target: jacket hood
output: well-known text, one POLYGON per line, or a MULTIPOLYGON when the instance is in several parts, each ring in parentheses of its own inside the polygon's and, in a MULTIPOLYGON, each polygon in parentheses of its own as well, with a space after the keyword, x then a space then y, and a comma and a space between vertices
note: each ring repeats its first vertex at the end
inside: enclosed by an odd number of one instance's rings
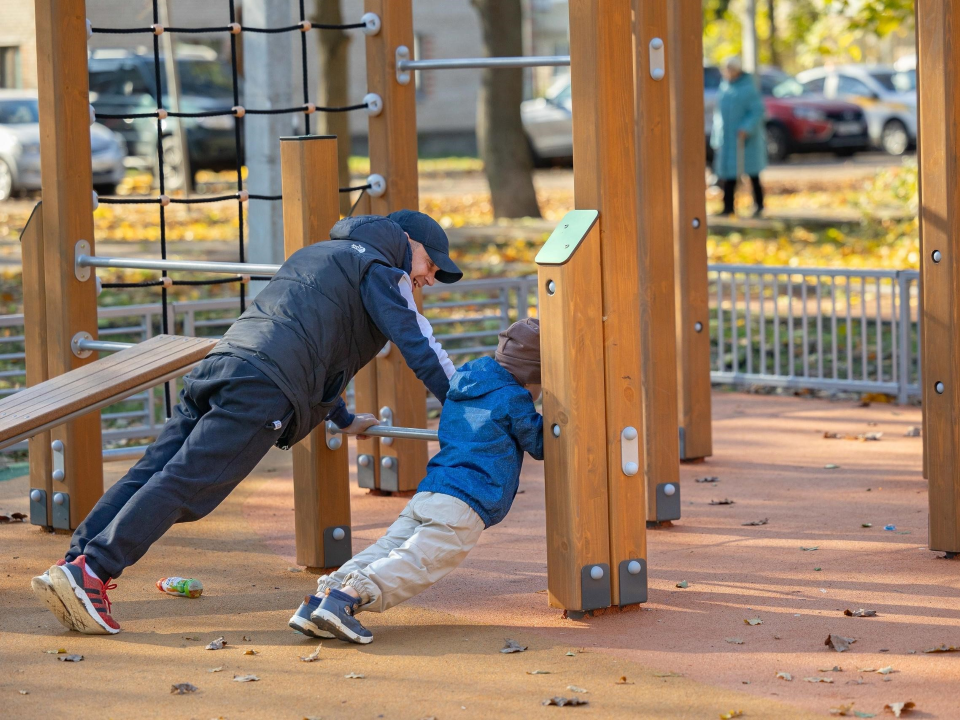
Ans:
POLYGON ((397 268, 409 269, 407 260, 410 249, 405 233, 399 225, 386 217, 375 215, 348 217, 337 222, 330 231, 330 240, 353 240, 372 247, 397 268))
POLYGON ((446 397, 459 401, 478 398, 501 388, 518 384, 511 374, 492 358, 488 357, 482 357, 464 364, 450 380, 450 388, 446 397))

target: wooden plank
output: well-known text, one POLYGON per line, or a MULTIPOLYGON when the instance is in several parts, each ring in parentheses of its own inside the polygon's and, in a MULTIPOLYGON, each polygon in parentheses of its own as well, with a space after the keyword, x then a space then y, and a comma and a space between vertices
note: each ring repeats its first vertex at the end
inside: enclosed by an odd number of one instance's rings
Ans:
MULTIPOLYGON (((26 381, 28 387, 36 385, 49 379, 46 339, 46 307, 42 248, 43 238, 42 205, 37 203, 21 235, 22 275, 25 335, 26 381)), ((51 440, 49 430, 29 439, 28 446, 31 490, 37 488, 46 494, 46 527, 52 524, 52 457, 50 449, 51 440)))
MULTIPOLYGON (((594 224, 568 261, 559 265, 538 266, 543 397, 546 520, 549 603, 553 606, 574 610, 583 610, 582 568, 598 564, 610 565, 606 441, 604 409, 604 375, 597 369, 603 366, 603 299, 601 294, 600 223, 594 224), (559 427, 559 437, 554 433, 553 426, 559 427)), ((643 528, 642 507, 638 505, 639 525, 643 528)))
MULTIPOLYGON (((313 568, 338 566, 351 557, 348 451, 346 439, 341 437, 337 450, 327 447, 325 426, 321 425, 293 448, 295 515, 295 532, 298 564, 313 568), (345 538, 335 542, 329 535, 336 527, 344 530, 345 538)), ((329 238, 330 229, 340 219, 339 210, 337 143, 335 135, 281 138, 281 164, 283 207, 284 245, 287 257, 306 246, 329 238)))
POLYGON ((957 457, 960 446, 960 313, 960 220, 957 210, 960 194, 960 98, 955 89, 960 77, 960 46, 956 41, 960 26, 960 0, 917 3, 918 87, 920 183, 920 225, 923 242, 921 264, 923 381, 927 386, 924 395, 925 443, 929 492, 929 546, 931 550, 960 552, 960 464, 957 457), (943 383, 941 392, 937 392, 938 383, 943 383))
POLYGON ((703 20, 701 5, 689 2, 669 2, 669 37, 665 37, 669 51, 667 79, 670 84, 672 129, 674 216, 674 249, 676 297, 678 396, 681 460, 701 459, 712 455, 709 314, 706 239, 705 175, 706 159, 705 143, 695 141, 702 137, 704 115, 702 45, 703 20))
MULTIPOLYGON (((364 0, 364 10, 380 15, 382 25, 378 34, 366 36, 367 88, 383 98, 384 108, 378 116, 369 118, 369 149, 371 172, 381 174, 386 180, 387 189, 383 196, 371 199, 371 213, 384 215, 399 209, 419 209, 415 86, 413 81, 406 85, 397 83, 395 53, 398 46, 414 47, 412 0, 364 0)), ((422 384, 405 363, 400 353, 395 349, 385 357, 378 359, 378 406, 392 408, 394 425, 412 427, 426 427, 426 393, 422 384)), ((380 443, 381 458, 394 457, 397 463, 399 491, 410 491, 415 489, 425 474, 427 458, 426 443, 399 439, 391 445, 380 443)), ((418 306, 422 308, 421 292, 415 289, 414 294, 418 306)))
MULTIPOLYGON (((95 356, 83 359, 73 354, 70 345, 72 337, 82 330, 97 338, 96 286, 93 271, 84 283, 74 276, 75 243, 87 239, 94 253, 91 157, 87 63, 86 15, 84 0, 35 0, 41 155, 41 177, 44 205, 44 261, 49 375, 56 376, 96 360, 95 356)), ((68 493, 70 502, 70 528, 76 528, 103 492, 101 429, 99 413, 92 413, 51 431, 51 440, 64 442, 64 481, 53 481, 53 492, 68 493)))
MULTIPOLYGON (((613 580, 613 604, 620 604, 618 569, 620 561, 646 558, 644 475, 626 476, 621 468, 621 430, 633 426, 643 439, 646 430, 642 407, 641 322, 649 322, 650 308, 642 317, 639 278, 643 272, 638 241, 632 28, 630 0, 572 0, 569 4, 573 131, 575 207, 599 210, 602 282, 581 285, 580 295, 603 292, 603 311, 606 429, 611 573, 613 580)), ((640 442, 639 468, 644 468, 644 443, 640 442)))

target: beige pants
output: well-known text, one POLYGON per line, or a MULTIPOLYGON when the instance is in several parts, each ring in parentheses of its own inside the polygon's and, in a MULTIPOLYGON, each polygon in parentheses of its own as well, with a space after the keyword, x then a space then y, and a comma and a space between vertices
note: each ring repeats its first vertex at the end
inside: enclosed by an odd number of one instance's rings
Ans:
POLYGON ((485 525, 477 513, 464 502, 449 495, 421 491, 413 496, 399 517, 378 541, 354 557, 333 574, 321 576, 318 582, 318 596, 330 588, 353 587, 361 597, 361 610, 381 612, 422 592, 457 567, 476 544, 485 525))

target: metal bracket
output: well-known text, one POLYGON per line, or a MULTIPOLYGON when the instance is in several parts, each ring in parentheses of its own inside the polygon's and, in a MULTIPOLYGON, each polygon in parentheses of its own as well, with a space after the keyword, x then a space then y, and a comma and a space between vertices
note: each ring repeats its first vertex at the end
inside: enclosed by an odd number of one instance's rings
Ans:
POLYGON ((586 565, 581 570, 581 610, 585 611, 590 610, 605 608, 610 606, 612 597, 611 588, 610 569, 607 563, 586 565))
POLYGON ((346 563, 352 556, 351 530, 349 526, 336 526, 323 529, 323 545, 324 567, 329 568, 338 567, 346 563))
POLYGON ((70 530, 70 498, 68 493, 60 492, 56 492, 53 496, 52 526, 56 529, 70 530))
POLYGON ((398 458, 391 456, 386 456, 381 459, 380 490, 390 492, 399 492, 398 458))
POLYGON ((622 606, 639 603, 645 603, 648 599, 647 570, 647 563, 642 557, 630 560, 622 560, 619 565, 619 583, 620 593, 619 604, 622 606))
POLYGON ((51 478, 57 482, 63 482, 65 479, 65 468, 64 443, 60 440, 54 440, 51 444, 53 468, 51 478))
POLYGON ((80 256, 91 254, 91 247, 89 242, 85 240, 79 240, 75 246, 75 276, 80 282, 87 281, 91 275, 91 267, 81 266, 77 261, 80 256))
POLYGON ((686 460, 685 443, 685 428, 681 426, 679 429, 679 456, 681 460, 686 460))
POLYGON ((333 421, 327 421, 324 426, 325 428, 325 443, 328 449, 332 451, 335 451, 340 449, 343 443, 342 436, 334 430, 337 427, 333 421))
MULTIPOLYGON (((393 426, 393 419, 392 408, 385 406, 380 409, 379 417, 380 419, 380 425, 391 427, 393 426)), ((381 443, 388 446, 392 446, 395 438, 385 437, 381 439, 381 443)))
POLYGON ((680 518, 681 513, 680 487, 679 483, 662 483, 657 485, 656 492, 656 520, 660 522, 676 520, 680 518))
POLYGON ((92 350, 81 348, 81 341, 92 341, 93 339, 91 334, 85 331, 82 331, 75 334, 71 340, 71 349, 74 355, 80 358, 87 358, 92 354, 92 350))
POLYGON ((374 463, 374 456, 366 454, 359 454, 357 460, 357 469, 358 487, 368 489, 375 489, 376 485, 376 475, 374 463))
POLYGON ((411 72, 408 70, 401 70, 401 61, 406 61, 411 59, 410 49, 405 44, 397 47, 395 54, 396 70, 396 78, 398 83, 402 85, 406 85, 410 83, 411 79, 411 72))
POLYGON ((650 76, 655 80, 660 81, 665 75, 665 61, 664 42, 660 37, 654 37, 649 44, 649 48, 650 76))
POLYGON ((622 472, 627 476, 635 476, 639 471, 639 448, 638 431, 633 426, 627 426, 621 433, 621 462, 622 472))
POLYGON ((47 496, 46 491, 38 488, 32 488, 29 494, 30 502, 29 508, 30 510, 30 521, 32 525, 47 526, 51 524, 48 516, 47 507, 47 496))

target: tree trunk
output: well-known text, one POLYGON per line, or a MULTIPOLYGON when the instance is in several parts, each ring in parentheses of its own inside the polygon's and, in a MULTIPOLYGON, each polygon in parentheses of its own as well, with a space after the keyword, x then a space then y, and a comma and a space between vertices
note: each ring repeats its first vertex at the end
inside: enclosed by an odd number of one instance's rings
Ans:
MULTIPOLYGON (((346 31, 321 29, 314 31, 318 39, 320 69, 319 74, 316 100, 317 106, 348 106, 348 49, 350 38, 346 31)), ((342 186, 350 185, 350 177, 348 161, 351 151, 351 139, 348 113, 316 113, 316 133, 323 135, 336 135, 338 142, 338 157, 339 181, 342 186)), ((340 0, 317 0, 317 8, 311 22, 329 24, 339 24, 343 23, 340 0)), ((343 193, 340 197, 340 211, 343 216, 349 213, 352 202, 349 194, 343 193)))
POLYGON ((770 29, 769 44, 770 64, 775 67, 780 67, 780 61, 777 34, 776 11, 776 0, 768 0, 769 25, 770 29))
MULTIPOLYGON (((491 191, 494 217, 541 217, 532 180, 532 161, 527 139, 521 122, 520 105, 523 99, 523 77, 521 69, 484 69, 482 73, 482 81, 478 99, 477 137, 480 154, 491 191)), ((517 56, 523 54, 521 0, 470 0, 480 16, 486 56, 517 56)))

